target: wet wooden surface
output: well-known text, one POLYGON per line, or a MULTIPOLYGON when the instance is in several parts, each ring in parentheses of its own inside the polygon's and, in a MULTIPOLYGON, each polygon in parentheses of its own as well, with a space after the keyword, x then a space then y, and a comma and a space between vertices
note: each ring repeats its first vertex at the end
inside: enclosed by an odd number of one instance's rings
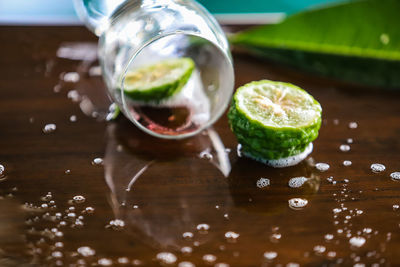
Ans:
POLYGON ((158 266, 157 253, 172 252, 177 258, 176 263, 188 261, 198 266, 212 266, 217 263, 225 263, 231 266, 296 266, 289 263, 296 263, 302 266, 352 266, 357 263, 378 266, 400 266, 400 210, 394 205, 400 205, 400 182, 392 181, 389 174, 400 170, 400 93, 349 85, 302 73, 244 55, 235 54, 236 86, 255 80, 270 79, 291 82, 307 89, 323 106, 323 124, 310 158, 295 167, 276 170, 236 155, 237 142, 229 129, 225 115, 208 131, 193 138, 178 142, 155 139, 142 133, 124 118, 108 123, 100 119, 108 103, 101 78, 87 75, 88 68, 96 64, 56 57, 58 48, 65 43, 97 42, 95 37, 82 27, 3 27, 0 31, 0 162, 6 168, 0 183, 0 266, 79 266, 104 264, 158 266), (292 210, 287 200, 297 197, 307 199, 309 204, 301 210, 292 210), (309 182, 299 188, 289 188, 288 179, 299 176, 310 178, 309 182), (79 72, 82 78, 76 83, 59 81, 65 72, 79 72), (81 96, 90 95, 83 104, 72 100, 71 90, 78 90, 81 96), (371 163, 383 163, 387 169, 378 175, 370 170, 371 163), (95 251, 95 255, 85 257, 76 250, 86 245, 95 251), (324 162, 330 165, 329 171, 319 172, 312 162, 324 162), (349 138, 354 139, 349 152, 343 152, 338 149, 349 138), (259 178, 270 178, 271 185, 261 189, 256 185, 259 178), (56 124, 56 132, 44 134, 41 129, 48 123, 56 124), (124 221, 124 227, 107 227, 109 222, 116 219, 124 221), (228 230, 240 234, 236 241, 224 238, 228 230), (360 247, 351 246, 354 236, 366 242, 360 247), (84 203, 71 203, 72 198, 78 195, 85 197, 84 203), (276 252, 276 258, 268 260, 262 255, 268 251, 276 252), (196 229, 200 223, 210 225, 207 233, 196 229), (97 156, 104 159, 103 165, 97 166, 91 163, 97 156), (182 247, 192 247, 192 254, 181 253, 182 247), (87 207, 94 207, 94 213, 80 213, 87 207), (139 173, 139 177, 128 192, 129 183, 139 173), (182 238, 184 232, 194 233, 192 238, 182 238), (344 167, 343 160, 352 160, 352 166, 344 167), (349 128, 349 122, 357 122, 358 128, 349 128), (80 105, 89 113, 98 118, 83 114, 80 105), (72 114, 78 118, 76 122, 69 121, 72 114))

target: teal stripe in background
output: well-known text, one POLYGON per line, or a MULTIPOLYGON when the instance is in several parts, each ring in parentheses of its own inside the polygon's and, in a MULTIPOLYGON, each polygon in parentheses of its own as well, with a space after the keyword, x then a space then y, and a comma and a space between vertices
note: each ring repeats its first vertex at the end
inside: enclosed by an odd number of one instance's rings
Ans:
MULTIPOLYGON (((79 23, 73 8, 72 0, 0 0, 0 23, 3 24, 36 24, 44 23, 46 24, 69 23, 79 23)), ((198 0, 202 4, 214 14, 231 14, 264 13, 284 13, 289 14, 317 5, 330 4, 334 2, 343 2, 343 0, 198 0)))

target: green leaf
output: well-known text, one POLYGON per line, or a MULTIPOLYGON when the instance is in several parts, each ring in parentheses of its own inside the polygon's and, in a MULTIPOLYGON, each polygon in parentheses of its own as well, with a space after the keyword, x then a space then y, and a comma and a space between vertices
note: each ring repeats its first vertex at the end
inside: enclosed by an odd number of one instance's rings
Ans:
POLYGON ((351 2, 319 9, 302 12, 289 17, 281 23, 273 25, 266 25, 241 32, 231 37, 231 42, 235 45, 241 46, 256 54, 302 69, 349 81, 359 82, 374 86, 400 87, 400 0, 365 0, 351 2))

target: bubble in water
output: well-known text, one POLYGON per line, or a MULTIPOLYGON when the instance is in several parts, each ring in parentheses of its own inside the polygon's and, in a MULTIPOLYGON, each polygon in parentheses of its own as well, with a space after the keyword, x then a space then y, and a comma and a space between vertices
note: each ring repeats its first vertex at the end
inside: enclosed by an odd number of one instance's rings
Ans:
POLYGON ((161 252, 156 255, 156 258, 160 263, 165 264, 173 264, 177 261, 177 257, 172 253, 168 252, 161 252))
POLYGON ((102 258, 98 260, 98 264, 101 266, 112 266, 113 263, 111 259, 106 258, 102 258))
POLYGON ((346 144, 342 144, 342 146, 341 144, 339 148, 342 152, 346 152, 350 151, 350 146, 346 144))
POLYGON ((92 207, 86 207, 84 211, 82 211, 82 213, 93 214, 95 209, 92 207))
POLYGON ((257 180, 256 184, 258 188, 262 188, 266 187, 270 185, 270 180, 267 178, 261 178, 257 180))
POLYGON ((352 144, 353 143, 353 139, 351 138, 349 138, 345 141, 349 144, 352 144))
POLYGON ((84 199, 86 198, 80 195, 75 196, 73 198, 73 202, 77 204, 79 204, 84 203, 86 199, 84 199))
POLYGON ((358 210, 357 209, 356 214, 359 215, 363 214, 363 210, 358 210))
POLYGON ((192 239, 194 235, 193 234, 192 232, 184 232, 182 235, 182 236, 184 239, 188 239, 188 240, 192 239))
POLYGON ((352 162, 348 160, 344 160, 343 163, 343 165, 347 167, 347 166, 351 166, 352 164, 352 162))
POLYGON ((300 198, 293 198, 288 200, 289 207, 295 210, 300 210, 304 208, 308 203, 308 200, 300 198))
POLYGON ((213 159, 213 155, 211 154, 209 149, 205 149, 207 150, 202 151, 199 155, 200 158, 204 159, 211 160, 213 159))
POLYGON ((367 240, 363 237, 359 236, 355 237, 352 237, 349 241, 350 245, 356 247, 360 247, 364 245, 366 241, 367 240))
POLYGON ((87 246, 82 246, 77 249, 77 252, 84 257, 88 257, 96 255, 95 254, 95 250, 87 246))
POLYGON ((382 164, 378 163, 373 163, 373 165, 372 163, 370 167, 372 171, 372 172, 377 173, 379 173, 385 171, 386 167, 382 164))
POLYGON ((198 224, 196 227, 197 230, 201 233, 207 233, 210 228, 211 227, 207 224, 203 223, 204 224, 198 224))
MULTIPOLYGON (((400 172, 394 172, 390 174, 391 179, 394 181, 400 181, 400 172)), ((0 173, 1 175, 1 171, 0 173)))
POLYGON ((182 254, 186 254, 187 255, 192 253, 193 249, 191 247, 185 246, 186 247, 182 247, 180 251, 181 251, 182 254))
POLYGON ((125 226, 125 222, 124 221, 119 219, 114 219, 116 220, 111 220, 107 226, 105 227, 108 228, 113 228, 111 229, 116 230, 118 231, 123 230, 125 226))
POLYGON ((315 245, 313 249, 316 254, 321 254, 325 252, 326 251, 326 247, 321 245, 317 245, 316 247, 315 245))
POLYGON ((288 183, 289 187, 294 188, 298 188, 304 185, 304 183, 308 181, 308 178, 304 177, 293 177, 295 178, 291 178, 288 183))
POLYGON ((216 261, 217 257, 214 255, 210 254, 206 254, 204 255, 203 255, 202 259, 207 263, 212 263, 216 261))
POLYGON ((335 235, 330 234, 326 234, 324 237, 326 241, 330 241, 333 240, 334 236, 335 235))
POLYGON ((194 267, 196 266, 192 263, 187 261, 182 261, 184 262, 180 262, 178 265, 178 267, 194 267))
POLYGON ((236 242, 240 235, 240 234, 237 233, 232 231, 229 231, 225 233, 225 237, 228 242, 236 242))
POLYGON ((77 116, 75 115, 71 115, 69 119, 71 122, 76 122, 77 120, 77 116))
POLYGON ((68 214, 67 212, 67 217, 70 219, 74 219, 76 216, 77 215, 73 212, 69 212, 68 214))
POLYGON ((395 203, 392 207, 394 211, 395 211, 399 210, 400 206, 396 204, 395 203))
POLYGON ((43 127, 42 132, 48 134, 46 133, 51 133, 55 131, 56 129, 56 124, 50 123, 52 124, 47 124, 43 127))
POLYGON ((263 255, 265 259, 270 260, 272 260, 276 258, 278 254, 277 252, 273 251, 265 251, 263 255))
POLYGON ((66 82, 70 82, 75 83, 79 81, 80 77, 78 73, 76 72, 68 72, 63 75, 63 80, 66 82))
POLYGON ((352 129, 356 129, 358 126, 357 122, 350 122, 348 125, 349 128, 352 129))
POLYGON ((70 168, 69 170, 68 168, 66 171, 65 169, 65 174, 70 174, 71 172, 70 168))
POLYGON ((103 165, 103 159, 101 158, 95 158, 94 160, 93 158, 92 165, 98 166, 96 165, 103 165))
POLYGON ((322 171, 320 172, 324 172, 327 171, 330 167, 330 165, 326 163, 317 163, 315 166, 317 170, 322 171))

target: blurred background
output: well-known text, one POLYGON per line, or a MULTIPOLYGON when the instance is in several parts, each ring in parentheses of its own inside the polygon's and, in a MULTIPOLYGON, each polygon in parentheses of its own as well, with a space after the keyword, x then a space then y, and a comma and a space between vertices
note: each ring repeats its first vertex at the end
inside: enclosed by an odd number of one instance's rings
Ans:
MULTIPOLYGON (((199 0, 205 7, 215 15, 220 22, 230 24, 242 24, 269 23, 278 21, 286 15, 318 5, 337 2, 344 2, 344 0, 277 0, 273 1, 261 0, 199 0)), ((0 0, 0 24, 37 24, 41 25, 80 24, 75 14, 73 6, 72 0, 0 0)))

